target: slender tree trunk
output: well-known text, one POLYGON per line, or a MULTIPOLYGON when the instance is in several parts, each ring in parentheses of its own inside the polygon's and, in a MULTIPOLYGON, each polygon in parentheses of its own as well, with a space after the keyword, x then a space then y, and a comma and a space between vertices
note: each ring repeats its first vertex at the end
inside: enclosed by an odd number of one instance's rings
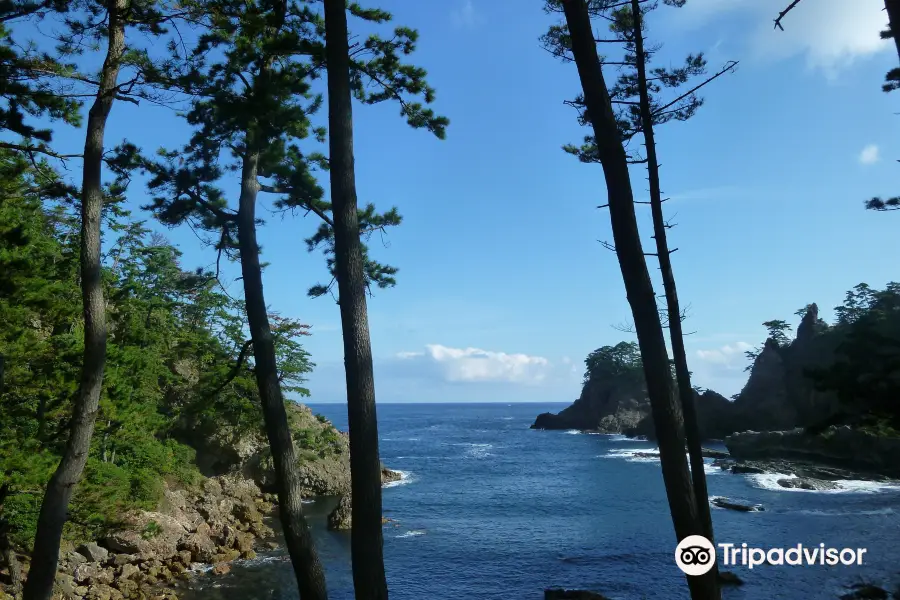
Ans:
MULTIPOLYGON (((608 91, 603 76, 585 0, 564 0, 563 5, 571 39, 574 59, 577 66, 606 181, 609 208, 615 246, 638 338, 659 447, 663 478, 677 540, 702 533, 686 458, 680 406, 672 381, 664 336, 638 230, 626 154, 617 127, 608 91)), ((709 578, 687 577, 693 600, 713 600, 718 598, 717 589, 709 583, 709 578)))
POLYGON ((249 151, 243 162, 240 202, 237 218, 238 238, 245 297, 245 305, 253 347, 255 363, 254 369, 261 401, 266 431, 274 462, 279 502, 279 514, 298 585, 301 600, 327 600, 327 592, 324 571, 318 556, 311 533, 303 514, 301 487, 296 467, 297 463, 286 411, 278 376, 275 349, 264 297, 262 277, 256 233, 255 209, 259 190, 258 171, 259 152, 249 151))
POLYGON ((379 455, 374 378, 366 300, 366 283, 358 220, 358 209, 355 183, 347 17, 344 0, 325 0, 326 48, 328 83, 330 177, 335 241, 335 266, 344 345, 351 469, 352 520, 351 543, 352 567, 356 600, 387 600, 388 596, 383 554, 381 465, 379 455))
POLYGON ((101 393, 106 357, 106 343, 107 333, 101 273, 101 216, 103 204, 102 171, 105 126, 114 101, 121 60, 125 47, 124 13, 129 0, 109 0, 108 5, 108 49, 102 68, 97 96, 89 112, 84 153, 81 208, 81 245, 80 268, 83 305, 85 341, 80 389, 74 405, 69 439, 61 461, 46 488, 38 520, 30 570, 24 591, 24 600, 50 600, 55 580, 60 543, 72 493, 82 474, 87 460, 101 393))
MULTIPOLYGON (((675 366, 678 391, 683 412, 685 433, 687 440, 693 486, 704 537, 714 543, 713 530, 697 414, 685 349, 680 308, 667 240, 666 227, 663 214, 658 161, 656 151, 653 120, 646 73, 646 58, 644 49, 642 27, 643 16, 640 7, 640 0, 632 0, 632 7, 634 23, 634 38, 640 100, 641 123, 645 142, 650 191, 650 200, 656 247, 666 297, 669 331, 675 366)), ((706 576, 711 580, 711 587, 718 587, 718 570, 716 565, 706 576)))
POLYGON ((898 52, 898 58, 900 58, 900 0, 885 0, 885 6, 889 21, 889 27, 898 52))

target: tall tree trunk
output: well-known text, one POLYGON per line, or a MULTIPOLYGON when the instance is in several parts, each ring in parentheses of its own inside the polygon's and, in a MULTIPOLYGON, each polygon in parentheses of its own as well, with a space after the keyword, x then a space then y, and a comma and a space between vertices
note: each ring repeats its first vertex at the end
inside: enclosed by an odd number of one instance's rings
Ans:
POLYGON ((101 393, 106 357, 107 328, 101 274, 101 216, 103 204, 102 173, 105 126, 114 101, 122 55, 125 49, 124 13, 128 6, 128 0, 109 0, 108 5, 108 49, 102 68, 97 96, 89 112, 84 152, 81 209, 81 241, 80 264, 84 320, 84 350, 80 389, 74 405, 69 439, 61 461, 46 488, 38 520, 30 569, 24 591, 24 600, 50 600, 55 580, 60 544, 71 495, 83 472, 87 460, 101 393))
MULTIPOLYGON (((637 225, 626 153, 620 137, 597 51, 587 6, 583 0, 564 0, 563 5, 572 44, 572 48, 606 181, 609 208, 615 246, 638 337, 659 448, 662 472, 677 540, 702 533, 686 458, 680 406, 672 381, 663 331, 637 225)), ((718 598, 718 591, 707 577, 687 577, 693 600, 712 600, 718 598)))
MULTIPOLYGON (((634 27, 634 38, 640 102, 641 123, 645 142, 650 192, 650 199, 655 241, 667 305, 669 332, 675 365, 677 385, 684 419, 684 426, 690 459, 691 475, 698 513, 705 537, 714 543, 713 530, 697 414, 685 349, 680 308, 667 240, 665 219, 663 215, 658 160, 656 152, 653 118, 647 80, 640 0, 632 0, 634 27)), ((711 587, 718 587, 718 570, 716 565, 706 576, 711 580, 711 587)))
POLYGON ((885 0, 885 6, 889 21, 889 29, 896 46, 898 54, 898 58, 900 58, 900 0, 885 0))
POLYGON ((253 347, 255 363, 254 369, 262 407, 266 431, 274 462, 279 502, 279 514, 298 585, 301 600, 327 600, 327 591, 325 577, 309 528, 303 514, 301 488, 296 458, 283 397, 278 376, 274 340, 270 327, 264 296, 256 232, 255 209, 259 190, 258 175, 259 151, 249 150, 243 160, 240 200, 237 218, 238 238, 245 297, 245 305, 253 347))
MULTIPOLYGON (((10 580, 10 589, 13 599, 17 599, 20 597, 22 576, 20 565, 14 549, 9 540, 9 528, 7 520, 3 516, 3 505, 10 491, 9 482, 5 482, 0 488, 0 565, 6 564, 10 580)), ((0 394, 3 391, 2 370, 0 370, 0 394)), ((2 357, 0 357, 0 369, 2 369, 2 357)))
POLYGON ((352 520, 351 549, 355 596, 357 600, 386 600, 388 596, 383 554, 381 465, 379 455, 374 378, 366 300, 366 283, 358 220, 358 211, 355 181, 347 17, 344 0, 325 0, 326 51, 328 87, 330 177, 335 241, 335 269, 339 292, 345 360, 351 469, 352 520))

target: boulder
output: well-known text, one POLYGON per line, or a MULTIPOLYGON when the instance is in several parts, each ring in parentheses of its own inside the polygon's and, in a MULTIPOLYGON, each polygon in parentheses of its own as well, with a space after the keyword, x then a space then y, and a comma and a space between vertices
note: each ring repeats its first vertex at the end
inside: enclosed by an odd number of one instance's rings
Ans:
POLYGON ((212 562, 217 550, 216 545, 211 537, 211 531, 209 525, 205 523, 199 526, 195 532, 191 534, 179 545, 178 550, 187 551, 191 553, 191 558, 193 562, 208 563, 212 562))
POLYGON ((329 530, 350 530, 352 525, 351 512, 351 496, 348 493, 340 498, 338 505, 335 508, 328 516, 327 525, 329 530))
POLYGON ((185 527, 176 519, 166 514, 143 511, 137 514, 129 516, 127 520, 129 528, 112 533, 105 541, 105 546, 115 552, 127 554, 136 554, 141 561, 152 557, 169 558, 175 554, 179 543, 187 533, 185 527))
POLYGON ((84 544, 78 548, 78 553, 85 557, 92 562, 104 562, 108 557, 110 552, 106 549, 101 547, 95 542, 91 542, 84 544))

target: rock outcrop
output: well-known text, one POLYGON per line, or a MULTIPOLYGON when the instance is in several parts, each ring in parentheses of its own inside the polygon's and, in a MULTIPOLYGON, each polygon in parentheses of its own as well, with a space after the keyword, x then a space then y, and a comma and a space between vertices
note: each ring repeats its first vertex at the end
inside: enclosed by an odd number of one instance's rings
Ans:
POLYGON ((813 435, 799 428, 789 431, 756 432, 750 431, 735 434, 726 438, 725 443, 732 457, 739 460, 756 459, 788 459, 828 464, 855 472, 870 472, 900 478, 900 438, 874 434, 845 426, 837 427, 831 426, 821 433, 813 435))
MULTIPOLYGON (((817 391, 807 372, 833 363, 838 340, 819 317, 817 305, 810 304, 798 328, 796 339, 788 344, 781 345, 773 339, 768 339, 754 360, 747 383, 733 401, 711 390, 695 394, 699 428, 704 439, 721 439, 736 432, 749 430, 768 431, 810 426, 822 423, 835 413, 837 406, 835 395, 817 391)), ((538 416, 532 427, 538 429, 574 429, 655 437, 645 382, 632 377, 585 382, 580 398, 558 414, 544 413, 538 416)))

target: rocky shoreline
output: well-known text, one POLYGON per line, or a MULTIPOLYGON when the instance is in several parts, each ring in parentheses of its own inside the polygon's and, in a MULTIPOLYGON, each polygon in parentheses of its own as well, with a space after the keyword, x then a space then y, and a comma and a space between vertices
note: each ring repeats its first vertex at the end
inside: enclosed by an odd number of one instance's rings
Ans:
MULTIPOLYGON (((139 511, 124 515, 119 525, 99 538, 80 544, 65 542, 61 548, 59 568, 53 600, 176 600, 175 585, 202 573, 227 574, 234 560, 255 558, 257 550, 272 550, 278 547, 273 529, 265 522, 277 513, 273 468, 266 441, 261 432, 219 431, 191 431, 188 440, 198 453, 196 463, 205 476, 194 486, 166 485, 159 503, 153 511, 139 511)), ((344 504, 349 507, 350 479, 348 437, 325 419, 317 416, 305 405, 291 404, 287 407, 297 451, 303 497, 348 497, 344 504)), ((12 589, 3 583, 11 581, 10 574, 0 570, 0 600, 12 600, 12 589)), ((382 483, 399 482, 402 473, 383 468, 382 483)), ((28 573, 28 556, 18 555, 22 578, 28 573)))
MULTIPOLYGON (((59 568, 53 600, 177 600, 176 585, 204 573, 210 573, 214 576, 228 574, 232 561, 255 558, 257 550, 272 550, 278 547, 273 529, 265 522, 277 512, 276 496, 262 491, 255 482, 237 475, 225 475, 205 479, 195 491, 167 488, 157 511, 142 511, 127 516, 121 528, 97 540, 61 550, 59 568)), ((400 481, 401 473, 384 468, 382 474, 384 484, 400 481)), ((349 529, 349 495, 345 495, 338 506, 346 506, 349 529)), ((12 599, 0 585, 0 600, 12 599)), ((27 573, 26 557, 22 557, 23 572, 27 573)))

